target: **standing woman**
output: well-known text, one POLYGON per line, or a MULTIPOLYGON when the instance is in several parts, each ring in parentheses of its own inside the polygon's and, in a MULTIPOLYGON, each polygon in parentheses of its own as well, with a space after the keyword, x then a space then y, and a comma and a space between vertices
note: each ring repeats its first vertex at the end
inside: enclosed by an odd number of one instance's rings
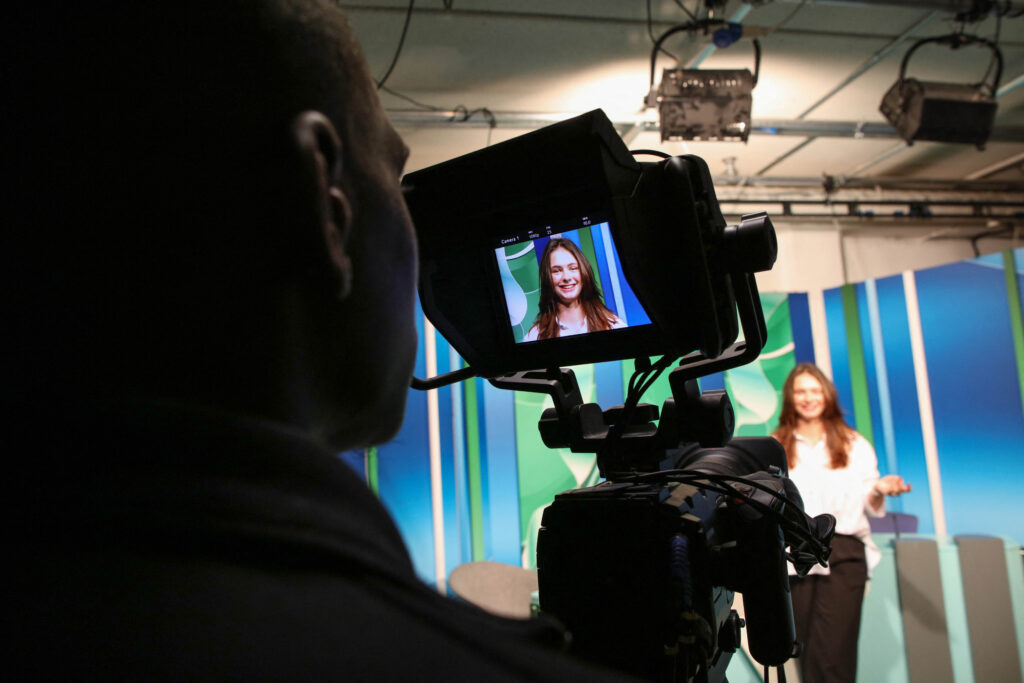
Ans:
POLYGON ((547 243, 540 261, 540 289, 539 312, 532 326, 522 340, 527 342, 626 327, 625 323, 614 313, 605 306, 600 290, 595 280, 592 267, 577 245, 567 238, 553 237, 547 243))
POLYGON ((773 435, 786 450, 790 477, 799 489, 807 515, 832 514, 838 520, 828 569, 817 564, 805 578, 796 578, 790 568, 796 636, 804 647, 797 661, 803 683, 856 681, 857 647, 863 596, 870 572, 882 557, 871 537, 868 516, 880 517, 885 514, 885 496, 897 496, 911 489, 899 475, 879 476, 876 453, 870 443, 843 420, 834 384, 814 364, 800 363, 787 377, 783 390, 783 404, 778 428, 773 435))

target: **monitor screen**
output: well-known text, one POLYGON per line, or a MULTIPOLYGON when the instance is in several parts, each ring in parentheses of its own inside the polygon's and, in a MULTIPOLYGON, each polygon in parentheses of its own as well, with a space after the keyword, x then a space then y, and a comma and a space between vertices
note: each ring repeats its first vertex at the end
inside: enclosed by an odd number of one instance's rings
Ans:
POLYGON ((649 318, 624 277, 608 221, 598 216, 582 216, 568 221, 532 228, 501 238, 494 251, 500 275, 512 335, 516 343, 530 343, 578 335, 606 333, 625 328, 650 324, 649 318))

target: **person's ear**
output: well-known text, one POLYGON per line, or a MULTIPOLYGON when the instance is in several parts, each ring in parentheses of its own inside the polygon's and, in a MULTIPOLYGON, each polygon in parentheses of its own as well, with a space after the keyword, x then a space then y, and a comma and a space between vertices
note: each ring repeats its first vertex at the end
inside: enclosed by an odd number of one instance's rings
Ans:
POLYGON ((352 225, 352 205, 339 185, 342 164, 341 141, 333 125, 325 115, 316 111, 306 111, 296 116, 292 125, 293 140, 299 154, 307 200, 312 204, 312 219, 303 226, 302 240, 312 252, 316 272, 331 289, 331 295, 343 300, 350 293, 352 278, 352 265, 348 251, 348 240, 352 225))

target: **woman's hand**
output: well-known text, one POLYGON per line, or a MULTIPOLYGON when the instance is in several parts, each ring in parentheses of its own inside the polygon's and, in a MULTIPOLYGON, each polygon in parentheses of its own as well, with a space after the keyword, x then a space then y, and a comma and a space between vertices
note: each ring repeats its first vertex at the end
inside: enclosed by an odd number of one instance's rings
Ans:
POLYGON ((873 490, 873 494, 880 496, 898 496, 904 493, 911 491, 911 486, 905 482, 901 476, 892 474, 881 477, 875 484, 873 490))

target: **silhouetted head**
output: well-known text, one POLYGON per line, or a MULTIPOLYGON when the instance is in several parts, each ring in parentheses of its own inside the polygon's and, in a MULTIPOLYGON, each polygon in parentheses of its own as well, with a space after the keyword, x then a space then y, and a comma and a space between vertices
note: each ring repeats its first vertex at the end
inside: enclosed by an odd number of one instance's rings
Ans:
POLYGON ((414 354, 415 243, 398 184, 407 151, 384 115, 359 47, 345 18, 330 3, 313 0, 242 0, 157 3, 99 0, 88 3, 23 4, 5 13, 2 68, 6 99, 3 132, 5 192, 3 265, 4 361, 8 397, 56 393, 160 396, 246 411, 299 424, 333 447, 353 447, 389 437, 399 426, 414 354))

